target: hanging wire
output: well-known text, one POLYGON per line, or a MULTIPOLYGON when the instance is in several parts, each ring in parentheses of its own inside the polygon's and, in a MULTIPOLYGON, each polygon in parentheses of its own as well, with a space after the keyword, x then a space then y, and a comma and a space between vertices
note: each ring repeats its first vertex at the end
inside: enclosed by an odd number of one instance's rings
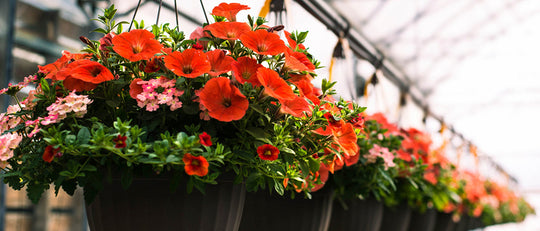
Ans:
POLYGON ((154 24, 159 25, 160 12, 162 7, 162 0, 159 1, 159 6, 157 15, 156 22, 156 23, 154 24))
POLYGON ((177 1, 175 0, 174 3, 175 16, 176 20, 176 30, 179 31, 179 21, 178 12, 177 5, 177 1))
POLYGON ((209 24, 210 24, 208 19, 204 5, 202 1, 203 0, 200 0, 200 3, 204 14, 205 20, 206 18, 206 23, 209 24))
POLYGON ((131 30, 133 22, 134 22, 136 15, 141 4, 141 1, 143 0, 139 0, 136 9, 135 7, 135 11, 134 13, 129 27, 128 30, 129 31, 131 30))

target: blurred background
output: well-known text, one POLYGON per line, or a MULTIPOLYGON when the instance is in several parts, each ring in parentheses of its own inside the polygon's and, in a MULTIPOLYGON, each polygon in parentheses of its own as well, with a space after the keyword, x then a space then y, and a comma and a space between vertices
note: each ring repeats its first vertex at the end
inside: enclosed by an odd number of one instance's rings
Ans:
MULTIPOLYGON (((340 95, 368 107, 368 112, 382 112, 402 127, 417 127, 436 135, 442 127, 448 128, 433 141, 439 146, 446 138, 455 152, 450 157, 462 168, 480 172, 487 177, 510 186, 523 195, 536 208, 540 208, 540 167, 540 148, 538 142, 540 127, 540 72, 537 55, 540 50, 540 2, 535 0, 311 0, 275 0, 268 14, 269 25, 284 25, 287 31, 309 31, 305 45, 324 67, 318 70, 318 78, 329 78, 340 83, 336 86, 340 95), (328 74, 332 62, 333 75, 328 74)), ((178 1, 176 15, 173 0, 1 0, 0 8, 0 88, 21 81, 23 77, 37 72, 37 66, 53 62, 60 57, 62 49, 75 52, 84 47, 78 36, 85 36, 96 41, 100 35, 91 31, 99 26, 93 19, 112 3, 118 8, 118 20, 131 21, 140 2, 135 20, 144 20, 146 25, 168 22, 175 27, 178 14, 178 27, 188 35, 206 20, 201 5, 201 1, 208 12, 222 1, 208 0, 178 1)), ((87 230, 81 191, 70 197, 60 192, 58 196, 49 191, 36 206, 27 201, 24 190, 19 192, 0 185, 0 230, 87 230)), ((530 215, 523 223, 489 227, 484 230, 540 230, 540 218, 530 215)), ((252 8, 237 15, 239 21, 245 21, 248 14, 258 16, 265 0, 226 1, 247 4, 252 8)), ((10 102, 8 97, 0 96, 0 106, 2 113, 10 102)))

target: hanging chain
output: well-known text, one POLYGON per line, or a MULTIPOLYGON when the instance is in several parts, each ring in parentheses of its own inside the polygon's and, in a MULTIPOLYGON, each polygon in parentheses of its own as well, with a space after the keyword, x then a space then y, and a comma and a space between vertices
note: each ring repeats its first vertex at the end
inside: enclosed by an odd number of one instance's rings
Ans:
POLYGON ((159 25, 160 11, 161 13, 162 4, 162 0, 160 0, 159 3, 158 14, 157 12, 156 23, 154 24, 159 25))
POLYGON ((202 1, 203 0, 200 0, 200 3, 206 20, 207 25, 208 23, 209 25, 209 22, 206 12, 204 5, 202 1))
POLYGON ((176 0, 174 1, 174 5, 176 20, 176 30, 179 31, 179 22, 178 11, 177 6, 177 2, 176 0))
POLYGON ((132 18, 130 25, 128 29, 128 31, 130 31, 132 27, 132 25, 135 19, 135 17, 141 4, 141 0, 139 0, 136 9, 135 7, 135 11, 132 18))

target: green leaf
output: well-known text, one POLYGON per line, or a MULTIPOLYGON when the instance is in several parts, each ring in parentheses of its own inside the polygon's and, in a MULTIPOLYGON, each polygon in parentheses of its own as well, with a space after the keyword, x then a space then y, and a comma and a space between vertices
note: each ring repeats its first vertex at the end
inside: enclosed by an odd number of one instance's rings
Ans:
POLYGON ((282 183, 281 183, 276 179, 274 179, 274 188, 277 193, 282 196, 284 195, 284 187, 282 183))
POLYGON ((90 140, 90 132, 88 128, 86 127, 82 127, 79 131, 77 135, 77 139, 79 144, 87 144, 90 140))
POLYGON ((311 172, 313 172, 314 173, 318 171, 320 167, 320 162, 317 160, 313 158, 308 158, 308 161, 311 172))
POLYGON ((71 177, 73 173, 70 172, 66 170, 62 171, 59 173, 60 176, 71 177))

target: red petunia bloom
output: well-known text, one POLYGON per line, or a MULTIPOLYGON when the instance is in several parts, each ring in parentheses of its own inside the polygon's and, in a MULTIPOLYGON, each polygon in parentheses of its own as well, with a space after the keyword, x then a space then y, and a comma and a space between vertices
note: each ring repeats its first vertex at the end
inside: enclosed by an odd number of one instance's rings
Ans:
POLYGON ((302 50, 304 50, 306 49, 304 45, 302 44, 297 44, 297 42, 291 38, 291 33, 285 30, 284 29, 284 33, 289 45, 292 50, 296 50, 296 48, 298 48, 302 50))
POLYGON ((126 143, 127 137, 128 136, 119 135, 117 137, 113 139, 113 141, 115 144, 115 148, 124 148, 128 145, 126 143))
MULTIPOLYGON (((157 57, 153 57, 143 66, 144 67, 139 69, 143 69, 144 73, 152 73, 156 72, 160 70, 160 61, 161 59, 157 57)), ((142 63, 141 64, 142 66, 142 63)))
POLYGON ((207 160, 202 156, 194 156, 190 153, 186 153, 183 157, 183 161, 185 165, 184 168, 187 174, 190 175, 204 176, 208 174, 208 170, 209 164, 207 160))
POLYGON ((277 72, 268 68, 264 67, 260 67, 257 71, 257 77, 262 86, 265 88, 265 93, 281 101, 292 100, 298 96, 293 92, 291 87, 287 84, 285 80, 282 79, 277 72))
POLYGON ((141 29, 131 30, 131 31, 122 33, 112 38, 113 50, 121 56, 133 62, 143 60, 147 60, 151 58, 156 54, 160 52, 163 48, 160 42, 156 40, 154 34, 147 30, 141 29))
POLYGON ((249 106, 249 102, 246 97, 242 94, 238 88, 231 84, 230 80, 225 77, 218 77, 209 80, 199 93, 200 102, 208 111, 209 116, 220 121, 229 122, 243 118, 249 106))
POLYGON ((212 145, 211 136, 205 132, 203 132, 203 133, 199 135, 199 142, 204 146, 210 146, 212 145))
POLYGON ((177 75, 182 76, 188 78, 194 78, 199 76, 211 70, 211 65, 207 58, 206 54, 200 50, 194 49, 187 49, 182 52, 176 51, 164 57, 164 62, 166 67, 177 75))
POLYGON ((236 21, 236 16, 239 11, 244 10, 251 9, 247 5, 243 5, 238 3, 221 3, 212 10, 212 15, 217 16, 225 17, 226 18, 230 21, 232 22, 236 21))
POLYGON ((143 81, 142 79, 138 78, 137 78, 133 80, 130 85, 130 89, 129 93, 132 98, 137 100, 137 95, 143 92, 143 88, 142 87, 138 82, 143 81))
POLYGON ((208 51, 206 54, 209 61, 211 65, 211 68, 209 72, 208 70, 208 74, 212 76, 218 76, 221 74, 231 71, 231 65, 235 60, 231 56, 227 56, 224 50, 213 50, 212 51, 208 51))
POLYGON ((289 70, 296 71, 314 71, 315 67, 303 52, 297 52, 287 51, 285 54, 285 62, 284 67, 289 70))
POLYGON ((297 96, 294 99, 281 101, 281 112, 292 115, 296 117, 304 117, 306 114, 303 113, 307 113, 308 116, 312 115, 311 114, 312 106, 308 103, 304 97, 297 96))
POLYGON ((351 157, 358 155, 359 149, 359 148, 357 144, 357 136, 354 130, 354 129, 353 125, 349 123, 346 123, 339 128, 341 129, 335 129, 332 131, 334 140, 335 143, 339 145, 341 151, 343 151, 346 156, 351 157))
POLYGON ((84 53, 80 54, 71 54, 71 53, 67 51, 63 51, 62 56, 53 63, 48 64, 44 66, 39 66, 38 64, 39 71, 40 73, 44 73, 45 74, 45 78, 50 79, 54 81, 58 80, 56 76, 58 72, 62 70, 65 67, 71 62, 82 59, 86 59, 91 57, 91 54, 84 53))
POLYGON ((237 61, 233 62, 231 65, 232 71, 235 78, 239 83, 244 84, 247 82, 251 83, 254 86, 260 86, 261 84, 257 77, 257 69, 263 66, 257 63, 257 60, 248 57, 242 56, 244 57, 239 57, 237 61))
POLYGON ((56 80, 64 80, 64 85, 68 90, 73 91, 73 90, 77 91, 92 90, 100 83, 114 79, 114 77, 109 69, 97 62, 89 60, 84 59, 80 59, 73 62, 69 64, 64 68, 56 74, 56 80))
POLYGON ((280 152, 279 149, 272 145, 268 144, 263 144, 265 145, 262 145, 257 148, 257 152, 260 158, 264 160, 267 160, 272 161, 277 159, 280 152))
POLYGON ((60 155, 59 150, 60 152, 60 148, 53 148, 53 146, 49 145, 45 148, 45 150, 42 157, 43 160, 49 163, 51 163, 55 156, 56 156, 60 155))
POLYGON ((284 43, 278 35, 267 31, 268 30, 259 29, 261 30, 251 31, 247 32, 240 36, 240 39, 245 46, 250 49, 259 54, 264 55, 277 55, 283 53, 287 48, 284 43))
POLYGON ((204 27, 204 31, 209 31, 212 35, 218 38, 230 40, 235 40, 239 39, 240 36, 247 32, 251 31, 251 29, 249 25, 245 23, 241 22, 215 22, 217 23, 210 24, 204 27))

